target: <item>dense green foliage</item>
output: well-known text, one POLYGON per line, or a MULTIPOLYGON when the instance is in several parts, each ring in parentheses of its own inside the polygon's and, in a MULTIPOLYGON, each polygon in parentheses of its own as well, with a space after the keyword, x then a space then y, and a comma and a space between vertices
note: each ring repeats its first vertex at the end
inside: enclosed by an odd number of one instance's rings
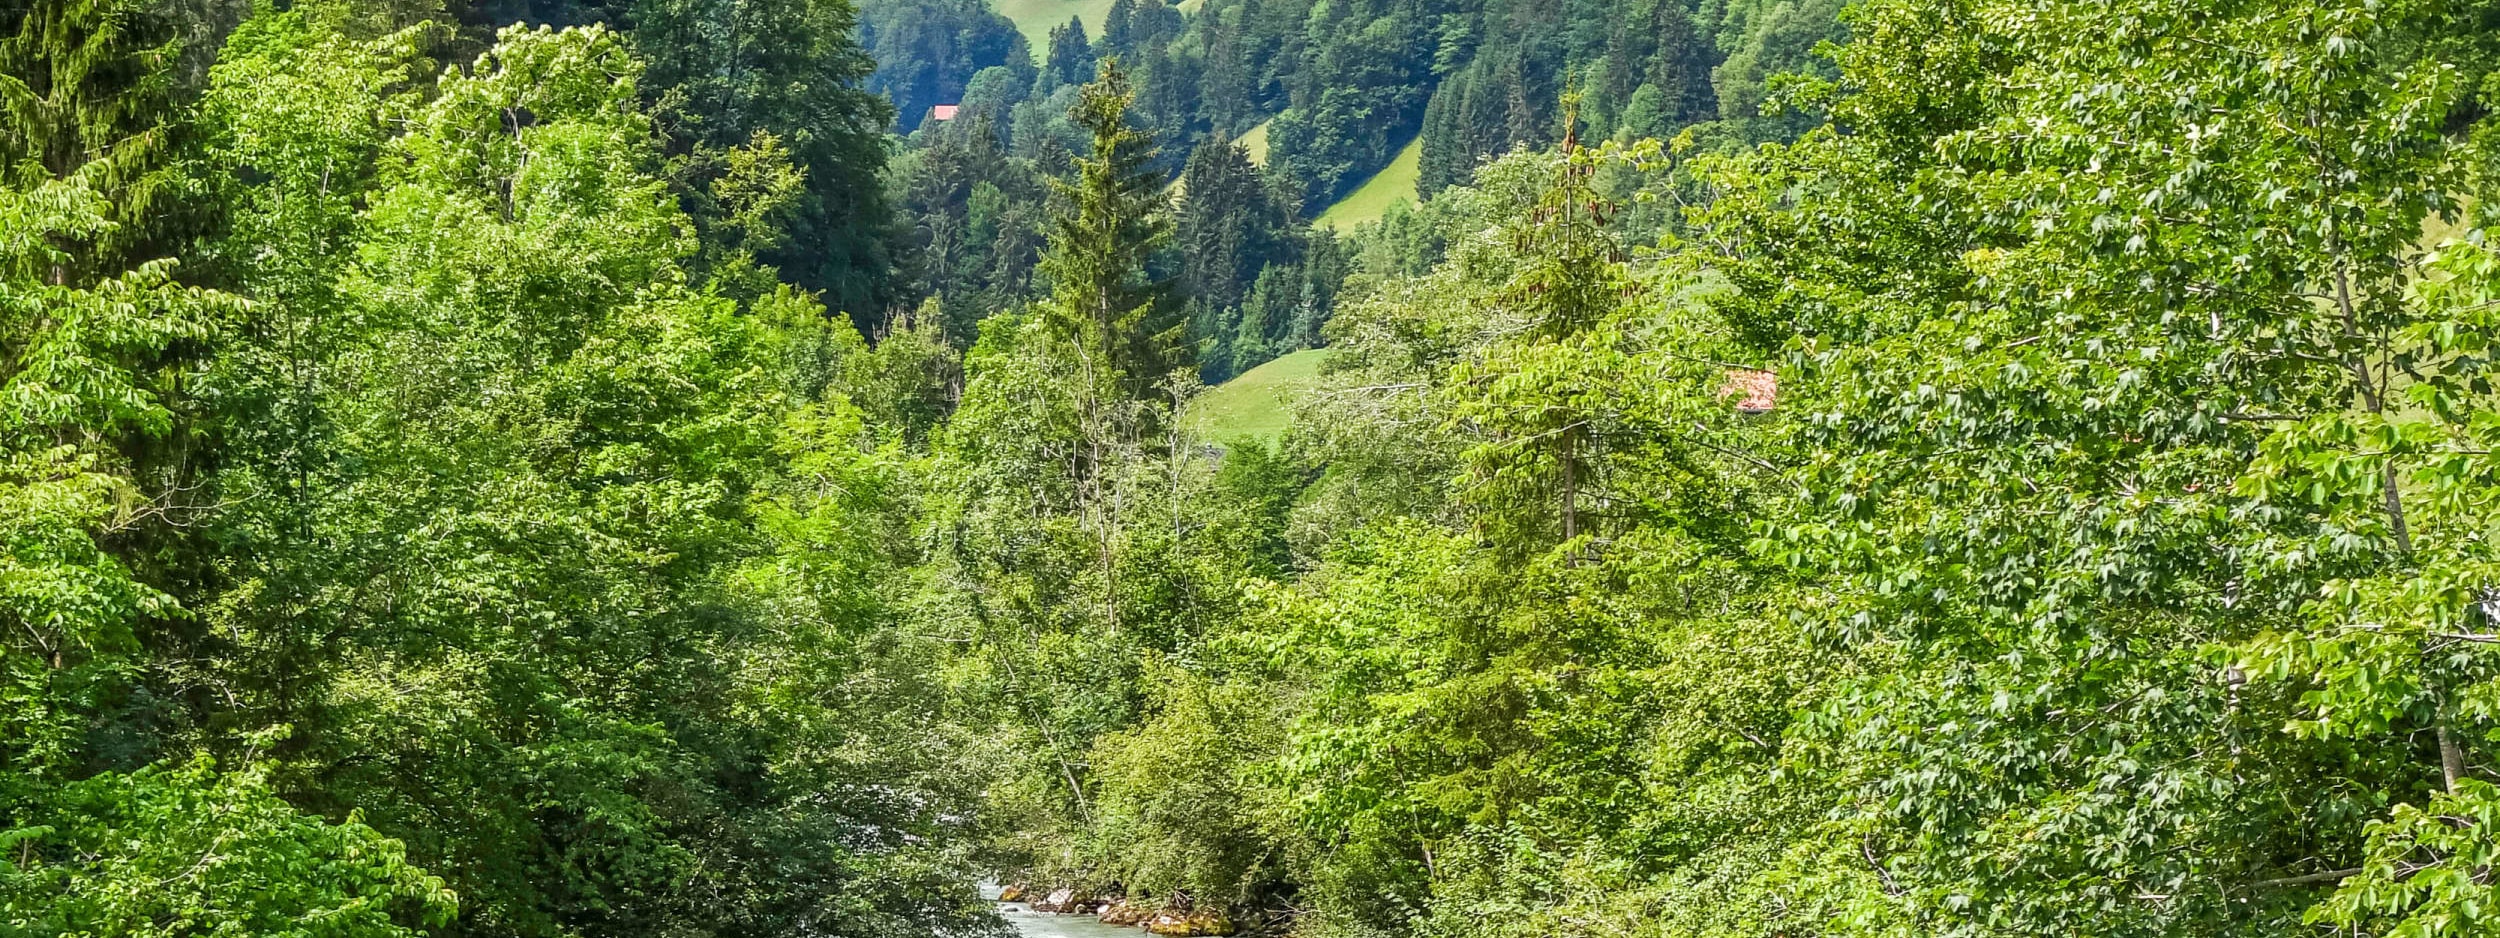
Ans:
MULTIPOLYGON (((879 65, 857 42, 858 18, 849 0, 390 0, 323 5, 323 17, 366 39, 423 21, 457 21, 463 27, 443 52, 464 58, 485 50, 497 29, 510 25, 605 26, 618 34, 641 63, 640 91, 666 139, 669 164, 664 170, 690 219, 704 230, 706 250, 750 254, 773 266, 792 283, 820 293, 834 310, 873 315, 902 300, 893 279, 891 210, 878 183, 888 149, 884 134, 895 118, 892 102, 862 86, 879 65), (751 204, 776 187, 796 192, 795 199, 766 198, 776 215, 759 218, 751 204), (782 162, 791 169, 782 180, 758 176, 782 162)), ((704 257, 693 265, 706 276, 720 257, 704 257)), ((531 115, 517 112, 510 119, 525 126, 531 115)))
POLYGON ((960 871, 969 793, 930 708, 928 648, 895 633, 873 585, 896 561, 899 456, 868 427, 853 392, 891 413, 920 388, 893 389, 910 344, 879 350, 753 259, 810 226, 806 146, 783 148, 770 127, 721 160, 692 219, 685 156, 645 104, 645 69, 621 36, 599 29, 506 28, 472 61, 446 68, 428 57, 453 32, 424 24, 375 36, 337 7, 255 14, 233 32, 195 86, 137 25, 165 12, 78 4, 38 7, 8 25, 33 41, 85 41, 78 53, 12 56, 6 89, 44 88, 50 122, 11 122, 12 176, 0 192, 0 305, 6 333, 7 729, 0 751, 0 908, 11 934, 923 934, 991 929, 960 871), (199 235, 129 230, 113 209, 148 190, 215 221, 199 235))
POLYGON ((1185 14, 1161 0, 1116 0, 1096 36, 1075 18, 1053 29, 1036 67, 1006 50, 1005 24, 983 9, 912 1, 872 6, 864 36, 881 61, 878 80, 893 90, 916 145, 900 157, 893 177, 910 244, 923 259, 919 295, 938 299, 948 334, 968 345, 973 322, 1026 293, 1047 206, 1042 179, 1064 173, 1088 136, 1065 116, 1102 59, 1120 61, 1136 90, 1130 119, 1163 144, 1155 162, 1182 194, 1175 253, 1155 260, 1157 274, 1178 276, 1203 380, 1217 383, 1282 353, 1317 346, 1347 271, 1347 257, 1332 240, 1303 235, 1303 224, 1414 144, 1422 161, 1418 190, 1427 195, 1469 181, 1480 165, 1513 151, 1559 143, 1564 93, 1583 93, 1582 134, 1610 138, 1670 137, 1690 127, 1714 150, 1791 137, 1815 122, 1806 112, 1769 106, 1772 74, 1830 68, 1810 53, 1817 42, 1840 36, 1836 3, 1713 2, 1696 7, 1642 0, 1591 0, 1573 3, 1311 2, 1307 0, 1214 0, 1185 14), (1229 143, 1264 123, 1270 146, 1262 162, 1232 150, 1229 143), (920 120, 932 104, 961 104, 953 126, 932 128, 920 120))
POLYGON ((0 934, 999 935, 972 883, 986 875, 1319 936, 2477 936, 2500 916, 2500 390, 2500 256, 2490 244, 2500 6, 2420 0, 1862 0, 1858 4, 1486 3, 1117 0, 1096 35, 1071 22, 1038 51, 981 5, 823 0, 201 5, 25 0, 0 10, 0 934), (1308 229, 1305 210, 1420 136, 1429 200, 1342 235, 1308 229), (1296 350, 1290 429, 1261 439, 1211 435, 1202 388, 1296 350), (1265 120, 1274 144, 1264 165, 1234 137, 1265 120))
POLYGON ((988 69, 1002 68, 991 80, 1012 79, 1021 85, 1032 82, 1032 54, 1014 24, 979 0, 881 0, 861 5, 860 42, 875 55, 877 67, 866 88, 886 94, 895 105, 899 131, 909 133, 920 125, 937 105, 961 105, 973 79, 988 69))
POLYGON ((737 229, 739 245, 775 267, 796 284, 821 292, 835 309, 869 312, 893 301, 885 232, 889 214, 877 182, 886 151, 882 135, 892 118, 891 104, 857 87, 875 64, 853 41, 854 16, 848 0, 636 0, 624 11, 632 47, 648 65, 646 100, 655 101, 678 159, 670 173, 698 225, 737 229), (749 151, 770 147, 787 151, 795 194, 771 221, 779 230, 773 243, 757 243, 753 234, 760 220, 739 217, 754 210, 738 202, 755 197, 749 151))
MULTIPOLYGON (((1331 387, 1311 395, 1279 452, 1241 441, 1215 462, 1182 441, 1126 440, 1072 473, 1043 467, 1094 438, 1074 412, 1018 430, 993 385, 1052 400, 1031 339, 987 332, 942 456, 968 473, 934 522, 959 534, 941 578, 1012 753, 990 799, 1019 822, 997 845, 1034 877, 1173 901, 1297 909, 1306 934, 1609 935, 2476 934, 2488 929, 2494 605, 2490 259, 2473 212, 2489 186, 2483 12, 2443 5, 1969 4, 1890 0, 1858 7, 1821 73, 1775 83, 1803 113, 1795 143, 1729 151, 1698 130, 1671 147, 1577 145, 1507 158, 1359 237, 1329 340, 1331 387), (1727 390, 1731 368, 1777 373, 1777 408, 1741 415, 1727 390), (1049 535, 1011 522, 998 503, 1059 520, 1049 535)), ((1225 263, 1221 227, 1185 253, 1196 279, 1225 263)), ((1617 117, 1591 105, 1577 127, 1611 138, 1617 117)))

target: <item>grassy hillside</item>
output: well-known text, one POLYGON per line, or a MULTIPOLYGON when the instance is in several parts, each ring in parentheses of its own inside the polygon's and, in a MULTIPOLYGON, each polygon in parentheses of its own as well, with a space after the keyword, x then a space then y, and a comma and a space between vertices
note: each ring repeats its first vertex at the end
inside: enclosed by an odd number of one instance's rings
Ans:
POLYGON ((1219 442, 1246 437, 1270 441, 1280 437, 1290 422, 1292 402, 1320 386, 1319 368, 1326 355, 1325 349, 1311 349, 1284 355, 1205 392, 1189 404, 1185 422, 1198 438, 1219 442))
POLYGON ((1269 155, 1269 131, 1272 119, 1262 122, 1241 136, 1238 140, 1248 152, 1250 159, 1254 164, 1264 166, 1269 155))
POLYGON ((1053 27, 1064 24, 1072 15, 1080 18, 1086 27, 1089 37, 1098 37, 1113 0, 994 0, 993 5, 997 12, 1009 18, 1025 36, 1037 62, 1048 53, 1048 33, 1053 27))
POLYGON ((1416 187, 1420 168, 1420 136, 1399 152, 1389 165, 1321 214, 1315 224, 1341 229, 1380 219, 1391 205, 1401 202, 1412 204, 1418 200, 1416 187))

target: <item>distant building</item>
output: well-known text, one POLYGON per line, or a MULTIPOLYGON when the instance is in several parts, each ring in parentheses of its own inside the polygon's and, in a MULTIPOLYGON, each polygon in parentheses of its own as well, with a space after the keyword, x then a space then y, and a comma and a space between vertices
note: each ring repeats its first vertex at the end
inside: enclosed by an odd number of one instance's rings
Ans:
POLYGON ((961 106, 952 104, 933 105, 928 116, 928 120, 939 121, 952 121, 957 115, 961 106))
POLYGON ((1740 413, 1751 414, 1769 413, 1776 405, 1777 386, 1776 375, 1770 371, 1736 368, 1728 368, 1726 372, 1726 381, 1719 393, 1723 397, 1738 397, 1736 408, 1740 413))

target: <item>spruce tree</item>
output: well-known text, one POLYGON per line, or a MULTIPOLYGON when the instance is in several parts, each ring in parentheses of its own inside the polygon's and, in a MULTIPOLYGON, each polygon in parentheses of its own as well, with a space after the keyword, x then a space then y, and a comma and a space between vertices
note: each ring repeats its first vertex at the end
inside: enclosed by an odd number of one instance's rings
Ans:
POLYGON ((112 258, 148 235, 147 224, 154 217, 168 142, 178 44, 173 23, 141 0, 31 0, 0 20, 0 184, 29 190, 42 182, 84 175, 83 184, 110 198, 112 230, 100 233, 83 257, 66 257, 53 266, 53 280, 62 281, 111 266, 112 258))
POLYGON ((1181 320, 1169 300, 1169 284, 1150 279, 1147 260, 1168 239, 1171 228, 1163 178, 1150 168, 1156 149, 1150 137, 1131 126, 1128 118, 1135 91, 1115 58, 1103 60, 1096 80, 1084 87, 1069 116, 1072 122, 1092 135, 1089 152, 1076 158, 1075 179, 1053 183, 1063 205, 1041 265, 1053 289, 1049 315, 1055 330, 1074 347, 1089 378, 1089 394, 1107 394, 1128 400, 1152 399, 1156 382, 1188 359, 1181 320))
POLYGON ((1188 333, 1194 343, 1194 351, 1201 364, 1199 378, 1206 385, 1220 384, 1239 373, 1232 365, 1234 334, 1239 329, 1240 309, 1214 306, 1202 298, 1192 297, 1187 304, 1188 333))
POLYGON ((1321 329, 1334 312, 1337 298, 1348 276, 1352 262, 1348 245, 1331 230, 1315 228, 1302 248, 1299 269, 1302 287, 1300 298, 1289 321, 1280 323, 1288 330, 1281 340, 1280 352, 1320 347, 1322 343, 1321 329))
MULTIPOLYGON (((1134 57, 1122 61, 1136 61, 1140 95, 1134 106, 1134 119, 1146 130, 1161 139, 1185 140, 1198 121, 1201 105, 1197 95, 1199 62, 1166 42, 1143 42, 1134 57)), ((1167 174, 1180 169, 1176 156, 1159 154, 1158 170, 1167 174)))
POLYGON ((1530 85, 1527 67, 1522 56, 1515 55, 1507 58, 1495 76, 1503 95, 1504 117, 1500 151, 1539 147, 1543 142, 1546 117, 1530 85))
POLYGON ((1100 39, 1095 48, 1100 55, 1130 57, 1132 61, 1137 45, 1132 34, 1132 21, 1137 10, 1136 0, 1114 0, 1106 15, 1100 39))
POLYGON ((1086 29, 1079 18, 1072 16, 1067 23, 1054 28, 1050 31, 1040 94, 1045 94, 1061 86, 1085 81, 1096 67, 1096 53, 1089 41, 1086 29))
MULTIPOLYGON (((1596 170, 1613 155, 1581 149, 1568 129, 1558 154, 1537 157, 1551 175, 1528 211, 1505 227, 1519 265, 1494 300, 1526 329, 1462 371, 1465 383, 1487 393, 1462 405, 1462 417, 1487 432, 1487 441, 1470 452, 1472 498, 1492 509, 1482 523, 1498 542, 1533 550, 1572 542, 1588 532, 1585 494, 1595 460, 1606 441, 1594 426, 1585 390, 1549 384, 1553 364, 1574 359, 1603 360, 1613 334, 1602 331, 1639 291, 1624 262, 1623 251, 1608 228, 1615 209, 1596 188, 1596 170)), ((1575 95, 1563 102, 1565 127, 1576 125, 1575 95)))
POLYGON ((1201 94, 1203 116, 1216 133, 1230 135, 1245 131, 1250 118, 1256 114, 1254 77, 1243 44, 1243 31, 1236 18, 1209 13, 1217 18, 1213 25, 1203 31, 1201 94))
POLYGON ((1698 34, 1687 11, 1675 0, 1663 0, 1657 4, 1651 23, 1654 45, 1644 80, 1664 95, 1669 106, 1665 116, 1668 125, 1655 128, 1633 128, 1636 133, 1663 134, 1676 127, 1715 117, 1719 108, 1711 82, 1714 55, 1710 44, 1698 34))
POLYGON ((1489 62, 1481 59, 1468 69, 1455 136, 1464 144, 1456 151, 1467 155, 1454 182, 1462 182, 1472 177, 1473 169, 1485 159, 1508 151, 1506 133, 1509 95, 1489 62))
POLYGON ((1421 198, 1430 199, 1442 189, 1457 183, 1459 169, 1467 164, 1457 132, 1457 122, 1465 91, 1465 75, 1463 71, 1442 83, 1428 101, 1423 120, 1417 189, 1421 198))
POLYGON ((1177 213, 1176 232, 1183 255, 1182 279, 1189 292, 1218 306, 1239 305, 1258 260, 1256 240, 1263 240, 1262 222, 1264 187, 1243 145, 1211 136, 1194 149, 1181 175, 1183 196, 1177 213))
POLYGON ((1281 350, 1275 341, 1279 325, 1291 322, 1301 293, 1299 271, 1293 267, 1280 265, 1267 267, 1260 274, 1243 307, 1232 344, 1233 357, 1232 368, 1237 375, 1274 358, 1281 350))
POLYGON ((1136 49, 1152 49, 1168 45, 1174 40, 1180 38, 1187 23, 1180 11, 1164 0, 1138 0, 1131 16, 1127 41, 1136 49))

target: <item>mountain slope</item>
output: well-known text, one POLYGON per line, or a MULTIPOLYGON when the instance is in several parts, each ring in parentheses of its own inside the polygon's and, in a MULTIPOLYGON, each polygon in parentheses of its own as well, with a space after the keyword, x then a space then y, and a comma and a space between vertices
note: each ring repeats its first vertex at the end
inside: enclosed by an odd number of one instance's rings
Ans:
POLYGON ((1047 54, 1050 29, 1065 23, 1072 16, 1079 18, 1085 26, 1089 36, 1099 36, 1104 22, 1113 0, 994 0, 994 9, 1014 22, 1020 32, 1024 34, 1037 61, 1047 54))
POLYGON ((1422 141, 1419 136, 1400 151, 1390 164, 1359 187, 1321 213, 1314 224, 1342 230, 1377 220, 1395 203, 1416 203, 1422 141))
POLYGON ((1273 359, 1205 392, 1191 402, 1185 419, 1189 428, 1202 439, 1218 442, 1246 437, 1270 442, 1281 436, 1290 423, 1293 403, 1319 385, 1319 369, 1327 354, 1325 349, 1307 349, 1273 359))

